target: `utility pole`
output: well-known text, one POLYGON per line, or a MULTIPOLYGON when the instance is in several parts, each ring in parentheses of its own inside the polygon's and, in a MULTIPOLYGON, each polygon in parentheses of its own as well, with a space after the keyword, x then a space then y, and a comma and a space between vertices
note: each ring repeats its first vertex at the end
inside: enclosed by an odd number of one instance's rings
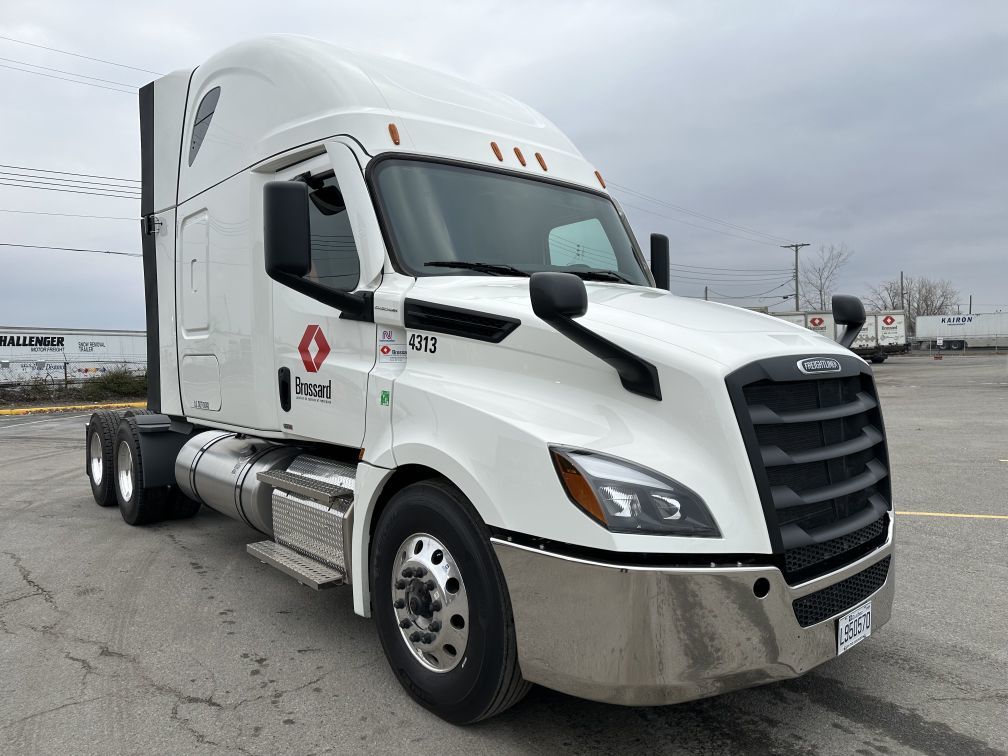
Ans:
POLYGON ((969 313, 967 314, 972 314, 972 302, 973 296, 971 293, 969 296, 969 313))
POLYGON ((798 253, 801 248, 809 246, 809 243, 797 243, 793 244, 789 244, 779 245, 783 248, 793 249, 795 258, 794 269, 795 291, 795 311, 800 313, 799 288, 799 257, 798 253))
POLYGON ((900 276, 900 286, 901 308, 899 309, 906 311, 906 308, 904 296, 904 273, 901 269, 900 276))
POLYGON ((705 289, 704 298, 706 302, 708 299, 708 285, 705 285, 705 289))

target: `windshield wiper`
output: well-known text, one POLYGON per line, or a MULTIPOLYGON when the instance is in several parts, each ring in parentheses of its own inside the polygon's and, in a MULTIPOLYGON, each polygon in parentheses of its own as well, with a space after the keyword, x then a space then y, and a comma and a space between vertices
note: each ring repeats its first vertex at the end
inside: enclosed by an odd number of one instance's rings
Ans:
POLYGON ((636 285, 636 282, 625 276, 617 272, 609 270, 591 269, 569 269, 562 271, 572 273, 586 280, 613 281, 626 283, 636 285))
POLYGON ((429 261, 423 264, 428 267, 434 267, 455 268, 472 270, 490 275, 507 275, 525 277, 530 277, 530 273, 506 264, 499 264, 465 261, 429 261))

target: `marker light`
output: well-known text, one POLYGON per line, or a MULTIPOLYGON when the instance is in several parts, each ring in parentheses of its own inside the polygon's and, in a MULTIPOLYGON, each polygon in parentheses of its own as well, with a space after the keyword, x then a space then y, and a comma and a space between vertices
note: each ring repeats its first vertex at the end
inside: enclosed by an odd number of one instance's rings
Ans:
POLYGON ((401 140, 397 126, 393 123, 389 123, 388 128, 392 141, 394 145, 399 145, 401 140))
POLYGON ((541 153, 537 152, 536 151, 535 156, 540 165, 544 171, 548 171, 547 165, 541 153))
POLYGON ((503 155, 498 145, 494 140, 490 144, 492 150, 499 161, 503 161, 503 155))
POLYGON ((526 159, 521 151, 518 147, 514 147, 514 151, 517 158, 522 166, 525 167, 526 165, 526 159))
POLYGON ((699 537, 720 537, 720 532, 704 501, 693 491, 677 481, 628 461, 592 452, 562 447, 551 447, 550 451, 562 484, 570 499, 590 516, 612 532, 660 534, 699 537))
POLYGON ((605 189, 606 185, 604 180, 602 176, 598 170, 596 170, 595 175, 602 188, 605 189))

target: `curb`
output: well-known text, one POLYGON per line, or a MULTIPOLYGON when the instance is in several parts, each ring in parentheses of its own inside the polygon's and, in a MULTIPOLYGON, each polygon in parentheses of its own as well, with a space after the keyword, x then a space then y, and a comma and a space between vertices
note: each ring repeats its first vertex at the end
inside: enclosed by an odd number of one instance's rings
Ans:
POLYGON ((146 402, 128 402, 124 403, 96 404, 73 405, 44 407, 8 409, 0 409, 0 416, 14 416, 38 414, 45 414, 71 411, 113 409, 140 408, 146 407, 146 402))

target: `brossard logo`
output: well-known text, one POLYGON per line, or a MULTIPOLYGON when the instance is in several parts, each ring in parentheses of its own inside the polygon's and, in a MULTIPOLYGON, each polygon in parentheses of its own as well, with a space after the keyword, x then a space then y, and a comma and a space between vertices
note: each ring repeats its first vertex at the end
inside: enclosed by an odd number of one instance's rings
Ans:
POLYGON ((823 326, 825 322, 824 318, 817 316, 810 318, 810 325, 815 328, 819 328, 823 326))
POLYGON ((798 368, 801 372, 806 374, 832 372, 840 372, 842 368, 838 360, 831 358, 808 358, 797 361, 798 368))
MULTIPOLYGON (((318 324, 310 324, 306 328, 297 348, 305 369, 309 373, 317 373, 331 351, 329 344, 318 324)), ((306 381, 295 375, 294 382, 295 396, 311 401, 329 403, 332 399, 332 381, 322 382, 306 381)))

